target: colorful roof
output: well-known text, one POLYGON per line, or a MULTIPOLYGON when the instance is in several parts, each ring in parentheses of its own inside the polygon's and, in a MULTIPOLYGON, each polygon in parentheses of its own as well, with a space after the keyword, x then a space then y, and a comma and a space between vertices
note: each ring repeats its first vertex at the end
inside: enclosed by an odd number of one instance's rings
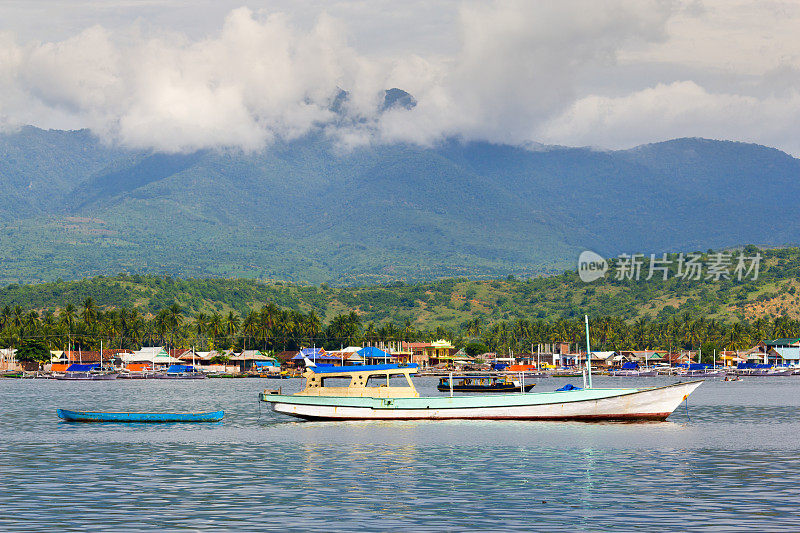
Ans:
POLYGON ((800 344, 800 338, 782 338, 768 341, 763 341, 763 344, 767 346, 792 346, 800 344))

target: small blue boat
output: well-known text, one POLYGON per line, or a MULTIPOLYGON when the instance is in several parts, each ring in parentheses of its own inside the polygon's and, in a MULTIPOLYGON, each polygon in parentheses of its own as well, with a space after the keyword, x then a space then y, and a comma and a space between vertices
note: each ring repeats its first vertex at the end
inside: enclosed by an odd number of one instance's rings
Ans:
POLYGON ((59 417, 67 421, 80 422, 106 422, 129 423, 163 423, 186 422, 217 422, 223 419, 224 411, 220 411, 200 413, 140 413, 118 412, 84 412, 61 409, 57 409, 57 413, 59 417))

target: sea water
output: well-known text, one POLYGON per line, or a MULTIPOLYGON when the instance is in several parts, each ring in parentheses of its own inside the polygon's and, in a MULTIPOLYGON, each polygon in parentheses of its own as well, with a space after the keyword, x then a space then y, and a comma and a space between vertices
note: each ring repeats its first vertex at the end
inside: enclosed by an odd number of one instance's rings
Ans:
MULTIPOLYGON (((264 387, 298 391, 301 380, 227 379, 189 380, 126 380, 87 382, 0 379, 0 531, 221 530, 355 531, 360 530, 466 531, 471 530, 799 530, 800 522, 800 377, 755 377, 739 382, 707 381, 664 423, 608 423, 483 421, 306 422, 273 413, 256 399, 264 387), (146 425, 66 423, 57 419, 56 408, 104 411, 226 411, 222 423, 146 425)), ((653 386, 676 382, 677 378, 595 378, 595 387, 653 386)), ((539 379, 534 390, 552 390, 569 382, 580 385, 580 379, 539 379)), ((420 394, 437 395, 435 378, 417 378, 420 394)))

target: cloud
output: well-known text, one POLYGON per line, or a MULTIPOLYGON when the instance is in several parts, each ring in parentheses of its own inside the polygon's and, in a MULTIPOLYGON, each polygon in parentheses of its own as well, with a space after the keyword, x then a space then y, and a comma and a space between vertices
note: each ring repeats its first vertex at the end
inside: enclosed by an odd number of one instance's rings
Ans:
POLYGON ((574 144, 601 146, 607 148, 618 148, 690 135, 709 138, 730 139, 734 131, 737 140, 780 146, 791 153, 800 154, 800 94, 795 90, 781 95, 762 98, 740 94, 712 93, 690 80, 668 84, 662 84, 620 97, 590 96, 577 100, 565 113, 541 126, 538 137, 544 141, 558 143, 568 140, 574 144))
POLYGON ((391 13, 357 1, 330 4, 337 17, 318 12, 309 23, 308 10, 294 18, 290 2, 283 12, 239 8, 229 11, 215 32, 200 34, 142 23, 99 22, 70 37, 53 42, 22 41, 7 31, 0 33, 0 128, 23 124, 62 128, 88 127, 104 139, 125 146, 173 152, 222 146, 255 151, 278 138, 291 139, 317 131, 334 138, 342 148, 377 142, 433 143, 449 137, 518 144, 542 142, 615 148, 680 136, 706 136, 771 144, 797 154, 800 53, 797 39, 787 39, 800 20, 799 6, 750 2, 629 0, 528 2, 459 3, 456 14, 446 15, 430 10, 405 9, 403 29, 386 36, 391 47, 364 49, 379 39, 375 28, 392 29, 391 13), (413 109, 395 108, 382 112, 383 91, 394 86, 409 91, 418 103, 413 109), (420 35, 438 31, 458 38, 438 51, 418 46, 420 35), (340 113, 330 106, 342 88, 349 96, 340 113), (413 31, 409 25, 418 11, 426 16, 413 31))
POLYGON ((671 12, 668 5, 657 2, 632 2, 622 1, 524 2, 520 1, 469 5, 462 8, 460 20, 461 50, 454 59, 440 64, 438 75, 426 75, 432 81, 415 92, 420 104, 410 113, 384 117, 381 131, 390 139, 402 139, 405 134, 419 141, 435 139, 443 134, 502 142, 517 143, 531 140, 539 123, 559 114, 576 99, 576 80, 582 72, 595 66, 613 64, 620 47, 664 39, 664 26, 671 12))
POLYGON ((276 137, 292 139, 334 119, 328 107, 341 86, 352 87, 349 107, 354 112, 372 109, 380 82, 373 76, 374 67, 350 49, 342 36, 347 33, 335 19, 322 15, 308 32, 293 27, 285 14, 256 14, 244 7, 230 12, 217 36, 193 42, 177 34, 142 35, 134 26, 125 38, 114 40, 103 27, 92 27, 65 41, 9 47, 0 69, 19 97, 3 106, 11 115, 18 108, 17 122, 43 120, 26 113, 27 103, 35 102, 37 109, 53 109, 110 140, 130 147, 180 151, 219 146, 235 146, 246 150, 257 149, 276 137), (377 86, 365 88, 365 83, 377 86))

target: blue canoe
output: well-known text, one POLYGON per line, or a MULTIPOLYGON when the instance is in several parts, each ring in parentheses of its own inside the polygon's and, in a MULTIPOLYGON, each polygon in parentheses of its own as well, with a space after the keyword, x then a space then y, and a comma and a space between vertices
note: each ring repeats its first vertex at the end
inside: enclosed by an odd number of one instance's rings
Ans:
POLYGON ((216 422, 222 420, 225 411, 220 411, 201 413, 136 413, 114 412, 83 412, 58 409, 57 412, 58 416, 64 420, 78 422, 111 422, 134 423, 162 423, 185 422, 216 422))

